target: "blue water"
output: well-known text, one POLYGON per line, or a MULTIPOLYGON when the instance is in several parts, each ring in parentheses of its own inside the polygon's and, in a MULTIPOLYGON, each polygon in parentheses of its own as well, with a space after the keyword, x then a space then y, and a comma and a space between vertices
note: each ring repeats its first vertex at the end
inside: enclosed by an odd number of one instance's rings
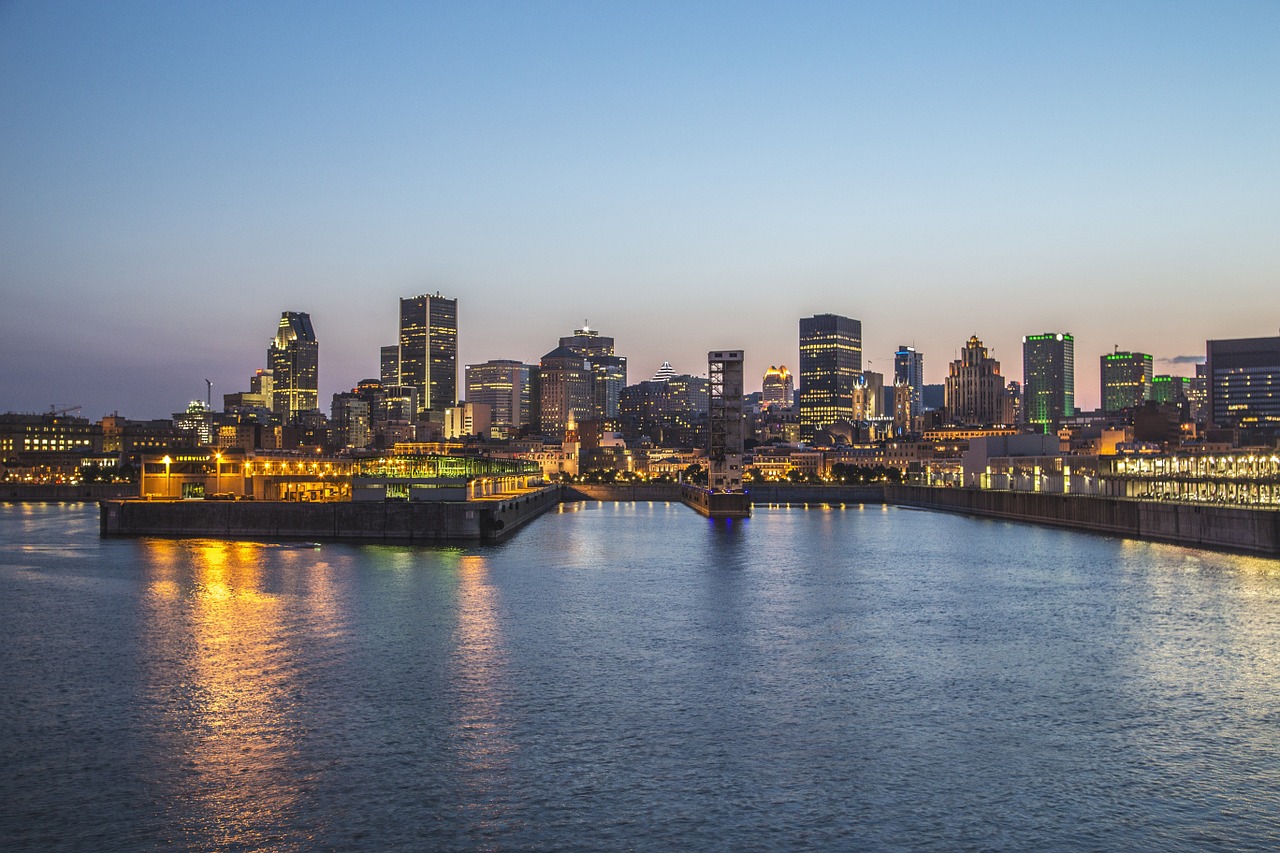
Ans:
POLYGON ((329 545, 316 549, 206 540, 99 540, 96 505, 0 505, 0 850, 807 850, 1224 850, 1280 848, 1280 562, 893 508, 759 509, 749 522, 711 523, 679 504, 587 504, 544 515, 500 547, 456 549, 329 545))

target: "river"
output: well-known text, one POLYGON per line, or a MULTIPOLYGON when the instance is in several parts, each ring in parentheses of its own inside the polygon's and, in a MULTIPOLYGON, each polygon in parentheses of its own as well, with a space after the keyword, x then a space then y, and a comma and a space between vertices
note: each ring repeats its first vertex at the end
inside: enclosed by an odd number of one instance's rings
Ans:
POLYGON ((678 503, 581 503, 548 513, 499 546, 443 549, 332 544, 317 547, 220 540, 98 539, 96 505, 0 504, 0 849, 18 850, 1188 850, 1280 848, 1280 562, 885 506, 814 509, 758 508, 749 521, 711 522, 678 503))

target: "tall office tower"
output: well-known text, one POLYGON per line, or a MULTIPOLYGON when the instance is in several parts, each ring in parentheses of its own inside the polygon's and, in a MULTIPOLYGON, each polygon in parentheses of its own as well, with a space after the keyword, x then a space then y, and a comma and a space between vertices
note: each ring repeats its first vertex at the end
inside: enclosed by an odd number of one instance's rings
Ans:
POLYGON ((1024 375, 1022 408, 1026 423, 1038 426, 1044 431, 1053 431, 1060 420, 1075 415, 1074 396, 1074 338, 1068 333, 1046 333, 1023 337, 1023 365, 1024 375))
POLYGON ((738 351, 709 352, 708 473, 708 485, 712 490, 738 491, 742 489, 742 459, 744 448, 743 407, 743 351, 738 351))
POLYGON ((400 357, 398 344, 380 347, 380 369, 379 380, 384 385, 400 385, 400 357))
POLYGON ((530 423, 530 374, 538 367, 513 360, 491 360, 485 363, 465 366, 466 402, 484 404, 490 407, 490 436, 495 439, 511 438, 519 432, 520 428, 530 423))
POLYGON ((779 367, 771 366, 763 376, 761 404, 765 406, 776 406, 788 408, 792 405, 794 394, 794 378, 784 365, 779 367))
POLYGON ((1280 434, 1280 337, 1216 340, 1207 341, 1207 357, 1206 361, 1208 418, 1214 427, 1232 427, 1247 431, 1249 439, 1263 440, 1280 434))
POLYGON ((559 347, 566 347, 587 357, 594 356, 611 356, 615 354, 613 338, 601 336, 597 330, 591 330, 585 322, 584 327, 575 331, 572 336, 560 337, 559 342, 559 347))
POLYGON ((584 323, 584 327, 575 331, 573 335, 559 338, 559 346, 582 356, 586 361, 591 374, 593 406, 587 417, 614 418, 618 417, 618 405, 621 392, 626 385, 627 373, 627 360, 615 354, 613 337, 604 337, 584 323))
POLYGON ((896 395, 898 386, 905 385, 909 387, 911 396, 910 407, 912 412, 918 414, 923 411, 923 388, 924 384, 923 365, 923 354, 916 351, 914 347, 901 345, 895 354, 894 371, 894 386, 896 395))
POLYGON ((834 314, 821 314, 800 320, 799 335, 800 365, 799 412, 802 439, 810 442, 819 432, 839 421, 850 421, 853 416, 853 386, 862 366, 862 330, 860 321, 834 314))
POLYGON ((1103 412, 1110 414, 1136 409, 1152 398, 1153 384, 1153 360, 1150 354, 1117 351, 1112 354, 1100 356, 1100 397, 1103 412))
POLYGON ((424 295, 400 300, 399 384, 416 387, 421 411, 433 410, 441 412, 457 403, 457 300, 437 295, 424 295))
POLYGON ((945 408, 952 423, 978 425, 1011 423, 1012 418, 1012 405, 998 361, 988 356, 988 350, 976 336, 970 337, 959 359, 951 362, 945 384, 945 408))
POLYGON ((593 408, 592 377, 591 369, 583 355, 567 347, 561 346, 543 356, 537 372, 540 401, 540 429, 546 435, 562 441, 570 422, 585 420, 591 417, 593 408))
POLYGON ((1158 375, 1153 377, 1151 400, 1159 404, 1174 403, 1179 404, 1188 402, 1191 383, 1191 378, 1182 376, 1158 375))
POLYGON ((293 420, 301 413, 318 409, 318 345, 310 318, 306 312, 282 312, 276 336, 267 351, 268 368, 271 372, 272 411, 286 422, 293 420))

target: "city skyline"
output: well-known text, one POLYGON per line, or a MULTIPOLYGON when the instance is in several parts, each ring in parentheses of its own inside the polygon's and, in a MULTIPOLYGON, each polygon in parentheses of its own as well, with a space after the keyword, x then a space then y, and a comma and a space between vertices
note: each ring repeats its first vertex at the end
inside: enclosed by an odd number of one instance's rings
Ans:
POLYGON ((982 339, 1009 379, 1022 377, 1021 337, 1054 328, 1074 335, 1078 408, 1098 408, 1098 357, 1116 349, 1153 354, 1155 374, 1190 375, 1208 340, 1272 336, 1280 326, 1280 251, 1272 235, 1280 210, 1272 84, 1280 75, 1272 37, 1280 20, 1275 4, 992 6, 975 9, 936 4, 658 7, 641 10, 562 6, 196 7, 128 4, 9 4, 0 10, 0 107, 11 129, 0 138, 0 222, 0 411, 80 405, 87 416, 163 417, 195 398, 244 390, 282 311, 309 313, 321 348, 319 401, 380 373, 379 348, 395 340, 397 299, 437 291, 458 300, 458 368, 500 358, 532 363, 584 321, 614 337, 637 382, 669 360, 678 372, 703 373, 709 349, 745 349, 747 390, 756 390, 769 365, 798 369, 798 318, 831 312, 863 322, 863 369, 891 376, 897 347, 912 344, 924 357, 926 383, 937 385, 971 334, 982 339))

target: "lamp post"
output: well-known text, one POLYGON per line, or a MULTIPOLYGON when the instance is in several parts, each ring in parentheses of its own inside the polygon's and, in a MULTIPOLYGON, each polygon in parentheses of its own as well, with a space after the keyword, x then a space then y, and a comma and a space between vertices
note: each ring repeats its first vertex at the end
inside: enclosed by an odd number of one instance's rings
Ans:
POLYGON ((170 468, 172 461, 171 456, 165 455, 162 460, 165 466, 166 484, 164 497, 169 498, 171 490, 170 487, 170 468))
POLYGON ((220 483, 220 474, 222 455, 220 451, 214 453, 215 467, 216 494, 221 494, 220 483))

